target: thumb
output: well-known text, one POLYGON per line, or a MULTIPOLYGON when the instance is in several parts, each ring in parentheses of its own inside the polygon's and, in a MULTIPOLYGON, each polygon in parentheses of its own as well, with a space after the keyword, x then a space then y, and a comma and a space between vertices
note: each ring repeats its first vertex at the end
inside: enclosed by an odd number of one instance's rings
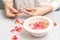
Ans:
POLYGON ((12 11, 17 13, 18 11, 11 6, 8 8, 12 11))

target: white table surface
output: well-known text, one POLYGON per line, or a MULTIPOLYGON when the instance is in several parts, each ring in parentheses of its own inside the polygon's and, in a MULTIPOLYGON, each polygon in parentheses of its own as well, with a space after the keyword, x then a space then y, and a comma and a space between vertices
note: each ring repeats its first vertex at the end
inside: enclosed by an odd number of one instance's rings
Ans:
MULTIPOLYGON (((9 31, 14 28, 15 25, 14 22, 15 19, 10 19, 6 17, 5 16, 5 12, 2 10, 0 10, 0 40, 11 40, 12 35, 17 35, 18 39, 19 40, 60 40, 60 25, 54 28, 54 29, 47 33, 49 34, 42 38, 35 38, 30 35, 25 31, 23 30, 19 33, 16 32, 12 33, 9 31)), ((57 12, 53 12, 46 15, 45 16, 50 18, 59 24, 60 24, 60 11, 55 11, 57 12)), ((16 19, 23 20, 24 20, 28 18, 28 16, 24 15, 21 16, 16 19)))

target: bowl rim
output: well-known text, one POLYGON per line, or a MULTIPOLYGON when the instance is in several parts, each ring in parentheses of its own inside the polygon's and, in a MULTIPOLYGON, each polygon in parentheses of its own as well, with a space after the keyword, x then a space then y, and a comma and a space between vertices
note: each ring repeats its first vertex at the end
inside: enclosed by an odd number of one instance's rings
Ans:
POLYGON ((31 17, 25 20, 23 26, 24 29, 29 32, 34 33, 42 33, 50 31, 53 27, 53 23, 54 23, 50 18, 43 16, 35 16, 31 17), (49 25, 50 23, 49 27, 46 28, 42 30, 38 30, 37 32, 37 30, 27 29, 29 28, 25 26, 28 26, 26 25, 29 20, 33 19, 34 18, 43 18, 49 21, 49 25))

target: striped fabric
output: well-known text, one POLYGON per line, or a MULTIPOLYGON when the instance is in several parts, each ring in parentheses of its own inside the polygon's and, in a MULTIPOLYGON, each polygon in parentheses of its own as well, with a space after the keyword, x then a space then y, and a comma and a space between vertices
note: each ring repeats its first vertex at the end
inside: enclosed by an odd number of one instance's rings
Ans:
MULTIPOLYGON (((51 5, 55 11, 59 6, 60 8, 60 0, 14 0, 18 10, 22 8, 33 7, 43 7, 47 5, 51 5), (57 5, 57 6, 56 7, 56 5, 57 5)), ((13 4, 13 0, 3 0, 3 2, 7 1, 11 3, 12 4, 13 4)))
POLYGON ((34 7, 41 6, 45 4, 49 4, 51 1, 52 0, 47 1, 49 0, 15 0, 15 1, 17 8, 17 9, 30 7, 34 7))

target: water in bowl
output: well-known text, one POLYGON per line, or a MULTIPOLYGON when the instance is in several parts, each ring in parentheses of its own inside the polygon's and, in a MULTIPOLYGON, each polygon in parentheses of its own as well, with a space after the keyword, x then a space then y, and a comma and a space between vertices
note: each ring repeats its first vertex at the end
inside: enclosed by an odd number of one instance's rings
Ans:
POLYGON ((39 18, 41 19, 37 18, 38 19, 34 18, 36 19, 31 19, 29 23, 28 22, 28 27, 33 30, 42 30, 48 27, 49 26, 49 22, 45 19, 39 18))

